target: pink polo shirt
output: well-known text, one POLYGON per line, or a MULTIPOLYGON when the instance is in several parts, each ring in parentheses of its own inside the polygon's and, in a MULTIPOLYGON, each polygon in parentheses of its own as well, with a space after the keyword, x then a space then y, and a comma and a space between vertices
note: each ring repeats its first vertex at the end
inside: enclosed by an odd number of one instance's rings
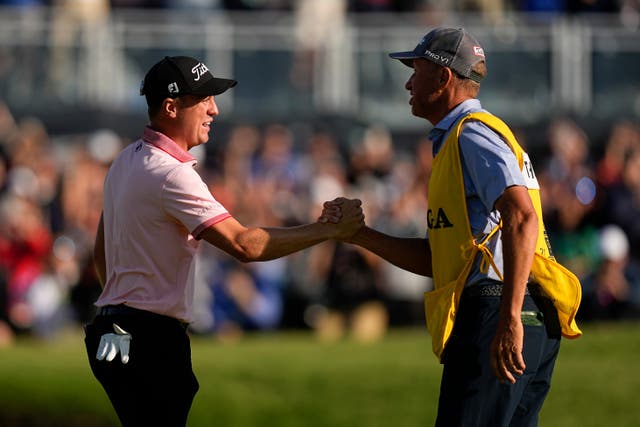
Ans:
POLYGON ((207 227, 231 217, 228 211, 214 199, 204 182, 194 168, 196 160, 166 136, 147 127, 141 139, 126 147, 114 161, 107 175, 104 186, 104 217, 106 268, 106 285, 96 304, 100 306, 122 304, 176 318, 191 323, 194 288, 194 261, 200 235, 207 227))

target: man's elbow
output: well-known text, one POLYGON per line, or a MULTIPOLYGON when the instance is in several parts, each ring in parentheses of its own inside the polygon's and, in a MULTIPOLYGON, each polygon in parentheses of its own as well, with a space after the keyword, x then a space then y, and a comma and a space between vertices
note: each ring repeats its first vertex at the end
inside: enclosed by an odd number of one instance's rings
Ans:
POLYGON ((239 261, 243 263, 247 263, 252 262, 261 261, 265 260, 264 253, 261 247, 250 242, 246 242, 240 241, 235 247, 233 252, 231 255, 239 261))
POLYGON ((524 223, 529 233, 533 233, 537 237, 540 225, 538 216, 535 210, 533 209, 528 211, 524 217, 524 223))
POLYGON ((257 256, 256 255, 249 252, 239 251, 236 252, 231 255, 238 261, 243 263, 247 263, 254 262, 259 260, 257 256))

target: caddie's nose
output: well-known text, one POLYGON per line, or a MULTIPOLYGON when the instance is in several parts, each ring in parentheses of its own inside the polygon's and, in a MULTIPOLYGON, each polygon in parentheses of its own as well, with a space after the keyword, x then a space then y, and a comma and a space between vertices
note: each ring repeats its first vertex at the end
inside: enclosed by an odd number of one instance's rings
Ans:
POLYGON ((415 72, 411 74, 411 75, 405 84, 405 89, 410 92, 412 91, 412 84, 415 74, 415 72))

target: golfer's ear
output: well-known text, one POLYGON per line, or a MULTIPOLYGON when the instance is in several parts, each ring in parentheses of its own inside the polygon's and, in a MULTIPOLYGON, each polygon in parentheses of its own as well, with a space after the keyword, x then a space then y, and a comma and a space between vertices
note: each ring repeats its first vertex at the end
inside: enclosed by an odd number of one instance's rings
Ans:
POLYGON ((178 106, 177 105, 177 99, 170 98, 166 98, 163 102, 162 107, 162 113, 169 117, 174 118, 176 117, 177 113, 178 106))

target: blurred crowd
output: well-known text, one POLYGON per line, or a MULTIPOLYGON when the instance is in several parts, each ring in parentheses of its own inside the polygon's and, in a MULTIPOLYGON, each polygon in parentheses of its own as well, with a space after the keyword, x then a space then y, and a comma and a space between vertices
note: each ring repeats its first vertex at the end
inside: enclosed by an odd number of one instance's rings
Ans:
POLYGON ((198 7, 212 9, 237 10, 283 10, 288 11, 296 9, 301 3, 339 3, 345 11, 362 12, 413 12, 435 7, 458 11, 479 12, 502 10, 531 11, 538 12, 567 12, 571 13, 590 12, 617 12, 627 5, 634 4, 634 0, 485 0, 448 0, 444 1, 426 0, 300 0, 110 0, 111 7, 134 7, 173 8, 198 7))
MULTIPOLYGON (((17 333, 48 337, 67 327, 75 327, 87 321, 94 313, 93 303, 101 290, 92 265, 92 248, 102 206, 102 184, 111 161, 129 141, 110 129, 100 129, 88 135, 51 136, 38 118, 16 120, 6 106, 0 105, 0 345, 10 343, 17 333)), ((233 124, 206 145, 194 149, 199 171, 217 199, 244 224, 278 226, 299 224, 317 220, 323 201, 342 196, 362 199, 368 224, 395 235, 424 236, 426 228, 427 184, 431 169, 431 143, 423 136, 408 144, 395 144, 394 137, 383 125, 372 124, 343 135, 328 127, 272 123, 263 125, 233 124)), ((389 326, 423 324, 422 294, 431 288, 431 280, 397 269, 370 253, 352 245, 328 242, 285 258, 264 263, 242 264, 210 245, 202 244, 197 271, 197 320, 191 327, 194 333, 235 340, 247 331, 298 328, 313 329, 322 339, 336 339, 348 335, 364 341, 379 338, 389 326)), ((629 121, 612 122, 606 141, 593 141, 575 121, 562 117, 547 125, 546 147, 530 147, 541 153, 533 157, 542 191, 546 225, 557 258, 581 278, 584 290, 580 321, 640 318, 640 124, 629 121)))
POLYGON ((106 11, 117 8, 160 9, 189 9, 235 11, 294 11, 309 4, 316 3, 318 8, 322 8, 329 4, 346 12, 419 12, 436 10, 481 13, 488 17, 508 11, 521 12, 565 13, 616 13, 628 11, 638 11, 640 7, 638 0, 447 0, 443 1, 427 0, 0 0, 0 5, 28 7, 35 6, 53 6, 67 8, 89 9, 106 11))

